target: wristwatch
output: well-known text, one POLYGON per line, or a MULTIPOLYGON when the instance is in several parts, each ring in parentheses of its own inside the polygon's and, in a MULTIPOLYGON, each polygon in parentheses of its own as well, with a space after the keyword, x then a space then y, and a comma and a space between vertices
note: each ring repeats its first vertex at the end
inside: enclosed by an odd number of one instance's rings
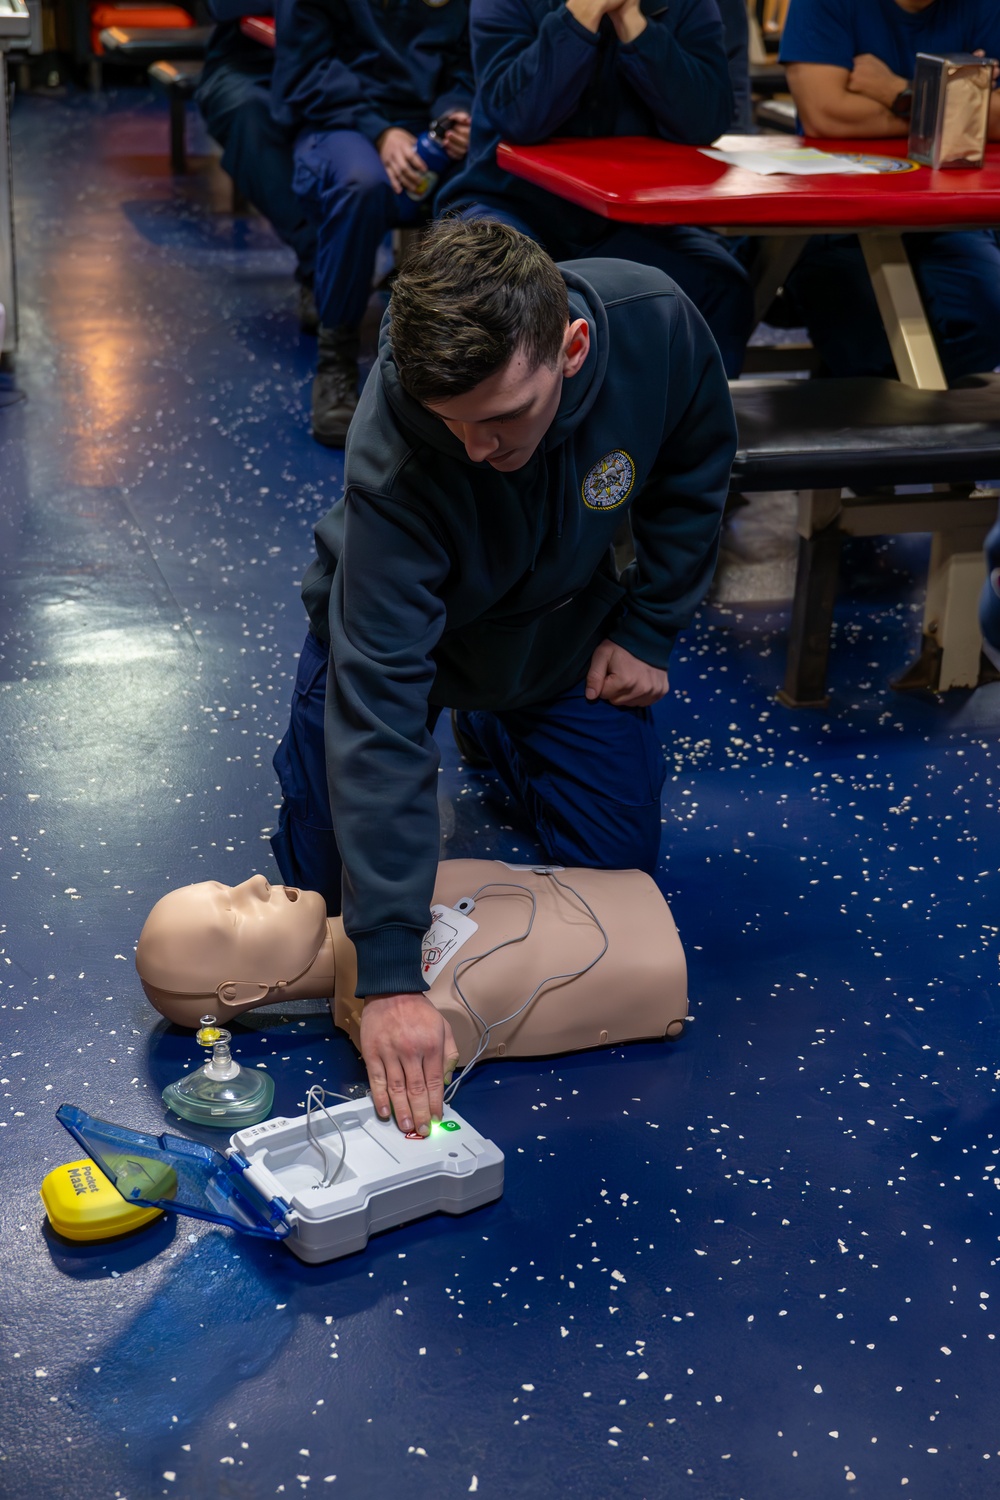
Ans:
POLYGON ((911 116, 913 97, 913 86, 909 84, 898 93, 890 106, 891 113, 898 118, 904 120, 909 120, 911 116))

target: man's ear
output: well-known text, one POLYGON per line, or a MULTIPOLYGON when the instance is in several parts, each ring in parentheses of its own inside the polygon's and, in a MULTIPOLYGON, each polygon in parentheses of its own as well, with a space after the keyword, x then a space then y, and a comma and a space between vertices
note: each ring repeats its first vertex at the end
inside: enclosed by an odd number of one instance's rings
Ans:
POLYGON ((564 378, 569 378, 579 372, 587 357, 590 347, 590 329, 586 318, 579 318, 568 325, 563 347, 562 364, 562 371, 564 378))

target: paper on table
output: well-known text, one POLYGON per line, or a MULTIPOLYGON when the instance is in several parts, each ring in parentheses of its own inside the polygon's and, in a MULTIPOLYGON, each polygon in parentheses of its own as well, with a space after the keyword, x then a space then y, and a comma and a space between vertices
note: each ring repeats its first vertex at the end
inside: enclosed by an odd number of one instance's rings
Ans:
POLYGON ((833 174, 868 175, 877 173, 877 169, 839 155, 805 147, 769 147, 765 150, 734 148, 731 137, 725 138, 728 149, 702 148, 702 154, 719 161, 762 175, 829 175, 833 174))

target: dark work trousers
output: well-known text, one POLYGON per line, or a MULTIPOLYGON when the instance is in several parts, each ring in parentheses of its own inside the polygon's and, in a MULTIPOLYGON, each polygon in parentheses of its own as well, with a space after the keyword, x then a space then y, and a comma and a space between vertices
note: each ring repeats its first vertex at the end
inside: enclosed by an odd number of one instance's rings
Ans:
MULTIPOLYGON (((988 372, 1000 364, 1000 246, 993 231, 906 234, 904 240, 948 381, 952 383, 969 374, 988 372)), ((856 236, 820 236, 811 240, 785 285, 801 308, 811 338, 831 376, 894 376, 895 367, 861 250, 856 236)))
MULTIPOLYGON (((587 702, 582 682, 547 704, 507 711, 462 713, 459 728, 483 750, 549 859, 561 864, 613 869, 636 868, 652 873, 657 863, 661 836, 660 795, 667 767, 649 709, 618 709, 602 700, 587 702)), ((273 758, 284 796, 278 826, 271 843, 284 883, 322 892, 332 915, 341 909, 341 862, 333 831, 328 797, 324 740, 324 711, 328 656, 323 644, 310 631, 303 649, 293 695, 289 726, 273 758)))
POLYGON ((316 233, 292 187, 294 165, 292 136, 271 117, 269 72, 263 74, 249 63, 242 67, 236 62, 218 65, 198 91, 196 99, 210 134, 223 148, 222 165, 239 192, 268 219, 281 239, 292 248, 298 259, 297 279, 311 283, 315 268, 316 233))
POLYGON ((307 131, 302 131, 295 144, 294 187, 317 233, 315 296, 321 324, 329 328, 360 325, 368 301, 376 252, 388 229, 415 224, 423 217, 423 208, 404 193, 394 194, 375 146, 361 133, 347 130, 307 131))
POLYGON ((566 237, 543 236, 516 215, 481 204, 473 204, 459 210, 465 219, 487 218, 503 221, 542 243, 556 261, 596 256, 624 259, 659 268, 676 281, 702 314, 718 345, 728 377, 735 378, 742 367, 746 345, 754 324, 753 294, 746 269, 721 237, 699 228, 618 224, 605 220, 606 232, 584 246, 566 237))

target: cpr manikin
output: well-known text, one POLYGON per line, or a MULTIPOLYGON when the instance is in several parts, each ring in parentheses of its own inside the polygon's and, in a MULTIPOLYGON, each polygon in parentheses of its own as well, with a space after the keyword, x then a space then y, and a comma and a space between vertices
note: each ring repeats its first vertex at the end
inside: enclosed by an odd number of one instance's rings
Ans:
MULTIPOLYGON (((451 1026, 463 1066, 474 1056, 537 1056, 647 1038, 679 1035, 687 1012, 686 962, 671 912, 653 881, 644 872, 509 866, 489 860, 442 861, 433 895, 436 919, 423 944, 428 997, 451 1026), (516 1011, 539 985, 539 992, 516 1019, 497 1025, 516 1011), (482 1023, 492 1029, 484 1049, 482 1023)), ((194 1029, 208 1013, 223 1023, 257 1006, 306 999, 328 998, 334 1022, 359 1046, 362 1001, 355 997, 357 956, 339 918, 327 918, 324 899, 316 892, 271 885, 258 874, 235 888, 209 881, 171 891, 156 904, 143 927, 135 962, 146 995, 163 1017, 194 1029)))

